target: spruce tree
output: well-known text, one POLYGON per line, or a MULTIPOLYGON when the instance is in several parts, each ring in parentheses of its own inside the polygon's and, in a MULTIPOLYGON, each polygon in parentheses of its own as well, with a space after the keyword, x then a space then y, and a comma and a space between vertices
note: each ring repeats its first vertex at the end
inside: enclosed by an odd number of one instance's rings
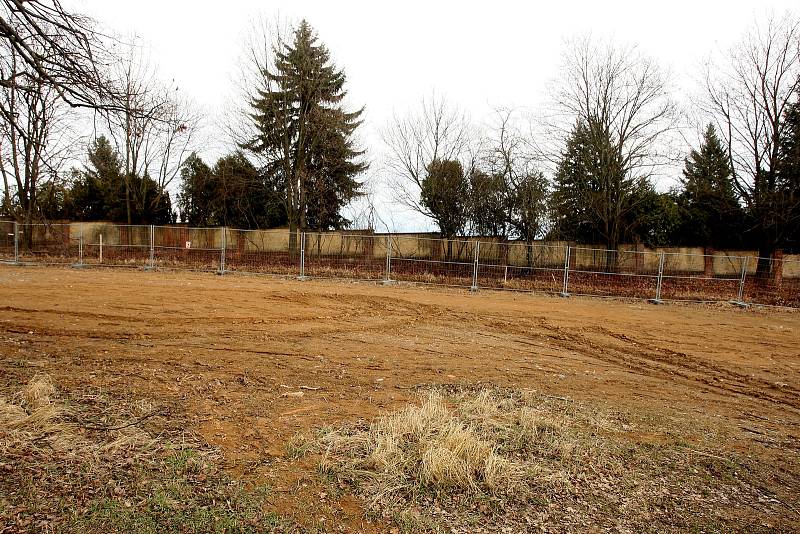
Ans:
POLYGON ((99 220, 124 223, 128 221, 128 213, 125 190, 126 183, 132 186, 133 197, 131 219, 134 224, 162 224, 172 222, 173 216, 169 194, 159 194, 157 183, 146 174, 144 176, 130 175, 126 181, 120 156, 104 136, 100 136, 93 141, 88 150, 88 164, 82 170, 72 169, 72 185, 65 195, 66 211, 74 218, 88 221, 99 220))
POLYGON ((745 223, 745 214, 737 199, 732 179, 732 173, 728 156, 713 126, 708 125, 699 150, 692 150, 686 159, 682 182, 682 191, 678 197, 678 203, 681 209, 684 222, 680 233, 683 244, 716 248, 741 246, 741 232, 745 223))
POLYGON ((421 189, 421 204, 436 222, 442 236, 446 238, 455 238, 464 228, 468 219, 467 202, 469 194, 469 182, 465 176, 461 163, 455 160, 434 160, 428 165, 426 175, 422 182, 421 189))
POLYGON ((73 170, 73 182, 68 195, 69 210, 74 218, 81 220, 123 220, 125 213, 122 164, 118 154, 106 137, 101 136, 93 140, 89 147, 87 155, 88 163, 81 171, 73 170))
POLYGON ((587 158, 589 149, 588 144, 589 131, 584 124, 578 122, 568 139, 556 172, 551 200, 552 237, 562 239, 587 243, 595 243, 599 241, 598 225, 599 221, 584 198, 588 191, 599 187, 592 175, 587 158))
POLYGON ((779 162, 777 171, 778 187, 780 194, 779 207, 777 211, 781 216, 782 224, 785 228, 785 236, 780 244, 794 251, 800 250, 800 102, 795 102, 786 111, 784 119, 784 126, 779 145, 779 162))
POLYGON ((347 93, 344 88, 346 80, 344 72, 333 64, 328 49, 320 42, 309 24, 304 19, 294 31, 292 43, 280 42, 273 51, 272 66, 262 69, 261 86, 251 99, 251 118, 257 134, 242 146, 257 154, 265 163, 264 171, 268 180, 276 184, 278 189, 285 192, 284 206, 292 236, 299 230, 310 228, 318 230, 337 229, 347 225, 348 221, 341 216, 341 209, 360 194, 360 183, 355 178, 368 167, 360 158, 364 152, 355 147, 354 132, 361 123, 360 119, 363 109, 351 112, 344 109, 343 101, 347 93))

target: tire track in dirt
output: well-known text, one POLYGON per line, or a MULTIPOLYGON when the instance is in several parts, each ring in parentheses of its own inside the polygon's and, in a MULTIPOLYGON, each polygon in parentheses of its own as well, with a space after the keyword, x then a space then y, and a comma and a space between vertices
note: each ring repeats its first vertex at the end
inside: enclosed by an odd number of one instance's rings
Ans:
POLYGON ((604 327, 594 326, 590 330, 624 342, 628 348, 596 344, 585 334, 551 324, 545 318, 538 318, 538 326, 554 334, 550 338, 564 348, 580 352, 586 356, 615 364, 630 370, 637 370, 648 376, 652 376, 663 379, 672 379, 676 376, 695 383, 699 383, 725 393, 741 395, 759 400, 782 404, 795 410, 800 406, 800 391, 789 386, 782 387, 765 380, 740 374, 713 364, 700 361, 697 357, 660 347, 648 345, 631 339, 628 335, 614 332, 604 327), (722 381, 717 377, 722 374, 722 381))

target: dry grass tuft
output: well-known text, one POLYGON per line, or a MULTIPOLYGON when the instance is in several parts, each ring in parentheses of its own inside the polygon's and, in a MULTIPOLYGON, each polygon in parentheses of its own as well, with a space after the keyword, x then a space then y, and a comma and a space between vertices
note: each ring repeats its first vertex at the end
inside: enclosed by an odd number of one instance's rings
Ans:
POLYGON ((424 490, 477 493, 511 492, 520 480, 524 469, 521 464, 498 454, 499 444, 495 437, 485 431, 483 424, 493 424, 500 409, 497 399, 485 392, 464 405, 472 417, 466 417, 449 408, 441 394, 433 391, 418 405, 412 405, 380 419, 365 431, 352 433, 330 432, 322 438, 326 451, 322 469, 337 472, 375 473, 372 477, 383 489, 380 493, 401 491, 412 492, 424 490))
POLYGON ((146 400, 130 400, 124 396, 112 397, 94 388, 60 393, 47 375, 37 375, 15 392, 0 391, 0 532, 153 532, 157 531, 230 532, 255 531, 257 525, 266 525, 265 530, 279 525, 278 517, 263 511, 263 489, 246 487, 213 466, 219 452, 205 445, 184 426, 185 417, 169 419, 167 407, 154 405, 146 400))
POLYGON ((49 375, 36 375, 15 395, 10 399, 0 398, 0 452, 4 456, 39 450, 45 447, 55 451, 67 451, 75 447, 79 441, 72 428, 63 421, 64 408, 50 399, 56 392, 49 375))
MULTIPOLYGON (((482 389, 432 390, 417 403, 367 423, 323 433, 321 471, 342 485, 348 485, 366 498, 370 511, 392 519, 401 530, 411 532, 457 527, 454 531, 469 531, 482 517, 491 516, 483 524, 505 525, 515 532, 560 524, 566 531, 587 529, 590 524, 621 525, 622 530, 639 531, 679 523, 679 530, 708 530, 709 526, 728 524, 729 504, 737 502, 748 511, 758 484, 739 479, 750 468, 740 467, 739 460, 688 452, 682 442, 637 443, 626 429, 635 427, 626 417, 566 399, 519 390, 482 389)), ((664 437, 679 430, 664 428, 664 437)))
POLYGON ((0 455, 10 458, 38 454, 49 456, 55 455, 65 461, 94 462, 100 455, 123 456, 135 449, 139 453, 156 453, 157 442, 140 429, 134 426, 111 432, 94 432, 89 438, 87 428, 83 425, 82 416, 57 397, 57 391, 49 375, 36 375, 16 393, 6 398, 0 397, 0 455))

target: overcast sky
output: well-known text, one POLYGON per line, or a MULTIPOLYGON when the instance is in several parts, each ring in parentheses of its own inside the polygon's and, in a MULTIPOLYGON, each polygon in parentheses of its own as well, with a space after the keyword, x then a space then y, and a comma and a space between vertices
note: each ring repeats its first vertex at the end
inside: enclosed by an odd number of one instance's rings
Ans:
MULTIPOLYGON (((366 119, 362 135, 374 161, 372 174, 379 172, 382 146, 378 132, 396 113, 403 114, 434 90, 468 111, 476 122, 487 120, 493 106, 534 109, 545 100, 547 84, 556 74, 564 40, 587 33, 637 45, 672 72, 678 99, 696 90, 692 82, 707 54, 728 48, 755 20, 763 20, 770 11, 779 14, 796 7, 796 1, 775 0, 747 1, 672 0, 668 2, 604 1, 515 2, 502 0, 475 2, 408 1, 398 2, 228 0, 224 2, 195 0, 74 0, 73 7, 96 18, 105 28, 122 35, 135 34, 148 49, 163 78, 171 79, 206 112, 206 136, 212 141, 202 153, 207 160, 217 157, 225 144, 214 124, 232 93, 232 80, 243 40, 253 21, 263 18, 307 19, 330 50, 337 65, 345 69, 351 103, 366 106, 366 119)), ((430 223, 392 208, 395 230, 430 228, 430 223)), ((389 213, 388 197, 382 194, 381 212, 389 213)), ((670 177, 661 178, 660 188, 669 187, 670 177)))

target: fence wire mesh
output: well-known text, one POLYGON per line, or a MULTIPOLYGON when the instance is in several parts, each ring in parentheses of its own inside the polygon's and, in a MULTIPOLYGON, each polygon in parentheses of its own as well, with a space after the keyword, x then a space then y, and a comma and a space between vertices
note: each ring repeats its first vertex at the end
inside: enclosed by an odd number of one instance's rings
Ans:
POLYGON ((551 245, 536 243, 512 243, 480 241, 478 255, 477 286, 486 288, 549 292, 556 293, 562 291, 566 249, 566 245, 551 245))
POLYGON ((173 269, 326 278, 397 281, 479 288, 663 300, 714 301, 800 307, 800 259, 777 254, 771 258, 760 258, 756 253, 724 252, 697 254, 688 249, 644 250, 640 247, 611 250, 559 243, 519 242, 483 239, 439 239, 417 235, 325 232, 291 232, 285 229, 253 230, 175 226, 125 225, 106 223, 23 224, 0 220, 0 258, 2 262, 173 269))
POLYGON ((299 275, 300 249, 300 234, 296 232, 292 233, 286 230, 249 230, 225 229, 224 234, 225 245, 224 252, 225 271, 260 274, 299 275))
POLYGON ((609 296, 616 296, 649 299, 657 299, 660 262, 661 257, 659 253, 630 250, 610 250, 581 247, 571 247, 569 259, 569 276, 567 292, 580 295, 609 296))
POLYGON ((24 263, 33 263, 62 265, 79 263, 81 256, 81 247, 80 226, 68 224, 19 224, 17 228, 17 243, 18 251, 17 260, 24 263))
POLYGON ((84 225, 81 235, 83 236, 83 262, 89 265, 98 266, 131 267, 142 267, 150 264, 150 226, 142 226, 106 224, 95 224, 93 225, 84 225))
POLYGON ((222 244, 222 228, 201 228, 154 226, 152 230, 152 257, 151 268, 184 269, 202 271, 217 271, 221 270, 222 244))
POLYGON ((382 280, 386 277, 387 240, 373 235, 364 234, 317 233, 309 232, 303 234, 304 240, 302 247, 304 255, 303 270, 302 275, 314 277, 343 278, 374 280, 382 280))
POLYGON ((478 246, 476 241, 452 239, 435 239, 413 236, 395 235, 390 238, 389 274, 391 280, 444 285, 473 287, 475 255, 478 246))
POLYGON ((11 221, 0 221, 0 261, 5 262, 12 262, 16 260, 15 245, 15 223, 11 221))

